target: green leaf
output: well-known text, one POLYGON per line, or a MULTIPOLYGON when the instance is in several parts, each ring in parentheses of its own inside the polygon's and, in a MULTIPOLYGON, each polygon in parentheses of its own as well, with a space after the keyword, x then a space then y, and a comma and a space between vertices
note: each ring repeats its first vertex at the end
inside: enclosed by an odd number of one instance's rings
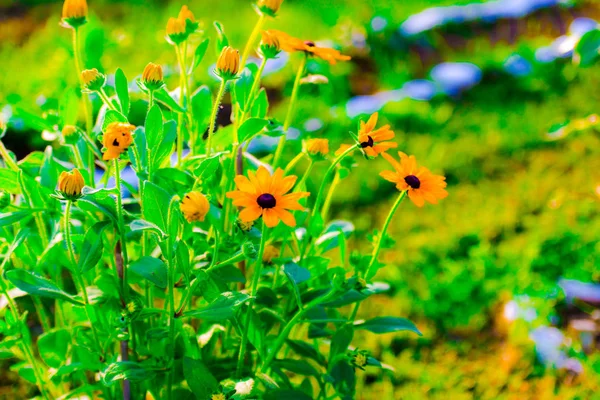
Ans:
POLYGON ((288 389, 283 389, 277 390, 267 392, 264 396, 264 400, 312 400, 312 397, 303 392, 298 390, 288 389))
POLYGON ((265 89, 261 88, 252 106, 251 115, 258 118, 265 118, 267 114, 269 107, 269 103, 267 93, 265 89))
POLYGON ((128 380, 132 382, 137 382, 152 378, 155 374, 154 371, 146 369, 141 365, 135 362, 130 361, 114 362, 107 366, 105 370, 101 372, 101 378, 104 385, 109 386, 120 380, 128 380))
POLYGON ((153 170, 161 167, 165 160, 169 158, 173 152, 173 150, 177 136, 177 126, 175 121, 167 121, 163 126, 161 138, 159 145, 151 149, 151 158, 150 162, 153 170))
POLYGON ((145 122, 145 131, 147 144, 149 149, 153 152, 156 150, 161 143, 163 135, 163 116, 159 106, 155 104, 150 108, 147 114, 145 122))
POLYGON ((239 106, 241 110, 247 111, 247 107, 249 107, 249 97, 252 86, 254 80, 252 72, 249 68, 244 68, 235 82, 232 89, 232 92, 234 100, 239 106))
POLYGON ((148 256, 144 256, 131 264, 128 268, 134 273, 139 275, 153 283, 161 289, 165 289, 167 285, 167 267, 162 260, 148 256))
POLYGON ((14 171, 7 168, 2 168, 0 171, 0 187, 7 192, 13 194, 21 194, 21 188, 18 182, 18 172, 14 171))
POLYGON ((145 131, 143 127, 138 127, 134 132, 133 139, 134 137, 134 146, 130 146, 128 149, 128 154, 132 163, 132 165, 136 172, 138 176, 147 177, 148 165, 149 165, 148 158, 148 144, 147 146, 145 131))
POLYGON ((325 365, 325 360, 323 356, 310 344, 301 340, 286 339, 288 340, 286 342, 290 348, 299 355, 305 357, 310 358, 314 360, 321 365, 325 365))
POLYGON ((290 359, 280 359, 273 362, 273 366, 279 368, 288 370, 296 374, 308 376, 318 376, 319 374, 316 368, 304 360, 290 359))
POLYGON ((127 79, 121 68, 117 68, 115 75, 115 88, 121 109, 121 113, 125 116, 129 116, 130 100, 129 101, 128 83, 127 79))
POLYGON ((219 386, 218 382, 201 360, 193 359, 189 357, 184 357, 183 362, 183 368, 184 376, 190 388, 198 400, 199 399, 208 399, 215 392, 216 392, 219 386))
POLYGON ((164 86, 154 92, 155 100, 160 102, 173 111, 181 113, 185 111, 173 98, 164 86))
POLYGON ((217 33, 216 50, 217 55, 220 54, 221 50, 225 47, 229 45, 229 42, 224 32, 224 28, 222 24, 215 20, 213 24, 217 33))
POLYGON ((38 338, 37 345, 42 360, 50 367, 55 368, 59 368, 66 362, 71 342, 71 336, 68 330, 64 329, 58 329, 50 331, 44 333, 38 338))
POLYGON ((242 306, 245 302, 249 300, 250 296, 244 293, 238 292, 226 292, 220 294, 215 300, 208 305, 204 307, 184 313, 185 317, 199 318, 208 321, 218 321, 230 318, 234 316, 238 308, 242 306))
POLYGON ((575 59, 581 67, 587 67, 593 65, 595 61, 599 58, 600 52, 600 30, 593 30, 589 31, 583 35, 575 47, 575 59))
POLYGON ((412 322, 407 319, 395 317, 379 317, 364 321, 358 321, 353 324, 356 329, 364 329, 377 334, 404 331, 410 331, 422 336, 421 332, 418 329, 412 322))
POLYGON ((240 126, 238 132, 239 142, 241 143, 252 137, 264 129, 264 127, 268 124, 268 120, 257 118, 249 118, 240 126))
POLYGON ((5 276, 13 285, 31 295, 33 295, 67 301, 79 306, 83 306, 83 304, 78 298, 63 291, 47 279, 27 271, 20 269, 16 269, 5 272, 5 276))
POLYGON ((33 215, 33 211, 29 210, 22 210, 24 211, 19 211, 0 214, 0 227, 8 226, 13 224, 17 222, 20 222, 29 217, 33 215))
POLYGON ((210 118, 212 110, 212 106, 213 102, 210 90, 206 85, 202 85, 204 86, 199 87, 196 92, 192 95, 191 102, 194 118, 196 119, 197 127, 197 132, 204 132, 207 128, 210 122, 210 118))
POLYGON ((77 122, 79 107, 78 103, 79 103, 77 92, 75 89, 68 89, 64 91, 59 102, 59 114, 61 118, 62 126, 67 125, 75 125, 77 122))
POLYGON ((110 223, 107 221, 100 221, 95 224, 86 232, 77 267, 80 272, 84 273, 94 268, 101 258, 103 253, 103 245, 102 234, 104 230, 110 223))
POLYGON ((321 236, 315 241, 316 245, 320 248, 322 253, 337 247, 340 242, 340 235, 348 238, 355 229, 353 224, 348 221, 338 220, 332 222, 328 224, 325 230, 321 236))
POLYGON ((330 363, 335 359, 337 355, 345 353, 350 345, 353 338, 354 330, 352 325, 347 324, 338 328, 332 338, 331 343, 329 358, 330 363))
POLYGON ((302 305, 301 294, 298 285, 310 279, 311 276, 310 271, 292 262, 288 262, 283 266, 283 270, 286 275, 292 284, 298 305, 302 305))
POLYGON ((157 225, 142 219, 138 219, 131 222, 129 226, 130 226, 131 231, 149 231, 156 234, 161 241, 166 237, 166 233, 160 228, 157 225))
POLYGON ((102 131, 105 131, 107 126, 111 123, 116 122, 118 122, 127 123, 128 121, 127 117, 126 117, 121 113, 117 111, 113 110, 108 110, 105 115, 102 125, 102 131))
POLYGON ((144 190, 143 207, 146 220, 156 225, 164 232, 168 232, 168 212, 171 196, 165 191, 156 185, 148 181, 143 182, 144 190))
POLYGON ((192 72, 197 68, 202 61, 208 48, 209 40, 208 38, 205 38, 197 47, 195 51, 193 63, 192 72))

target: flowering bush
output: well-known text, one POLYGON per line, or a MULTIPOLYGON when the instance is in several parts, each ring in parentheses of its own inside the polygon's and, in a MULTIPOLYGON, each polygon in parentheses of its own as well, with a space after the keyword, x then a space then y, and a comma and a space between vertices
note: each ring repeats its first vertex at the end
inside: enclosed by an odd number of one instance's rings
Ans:
POLYGON ((361 302, 389 287, 374 280, 382 265, 378 256, 389 241, 387 230, 405 196, 419 207, 447 197, 445 178, 417 164, 415 157, 391 150, 399 146, 389 125, 379 125, 377 113, 363 121, 336 153, 331 152, 327 137, 308 138, 301 153, 286 161, 286 136, 293 121, 300 85, 304 82, 306 61, 310 57, 334 65, 351 59, 339 51, 262 27, 280 11, 281 1, 260 0, 256 5, 259 18, 241 55, 229 42, 219 24, 214 76, 221 84, 213 97, 206 87, 190 88, 190 74, 207 53, 208 39, 202 40, 192 55, 188 47, 190 37, 202 34, 192 11, 185 7, 166 24, 166 40, 173 46, 180 70, 180 87, 174 92, 167 91, 161 66, 150 62, 136 82, 149 103, 144 126, 134 126, 129 120, 130 84, 122 70, 115 71, 114 87, 107 91, 107 77, 96 69, 82 70, 79 54, 79 35, 88 20, 86 0, 65 0, 62 23, 73 35, 74 64, 81 84, 84 127, 58 122, 55 129, 62 134, 62 148, 18 161, 0 141, 4 169, 0 168, 3 246, 0 287, 7 304, 2 325, 3 351, 20 361, 13 365, 22 378, 36 385, 42 398, 86 396, 93 398, 170 398, 192 395, 199 399, 260 398, 354 398, 357 373, 368 367, 383 367, 367 350, 351 346, 355 329, 379 334, 406 331, 421 334, 412 321, 396 316, 356 319, 361 302), (328 214, 341 177, 352 173, 355 162, 366 163, 382 155, 392 168, 379 174, 399 191, 369 254, 350 254, 347 239, 354 227, 350 221, 329 221, 328 214), (269 117, 268 96, 261 86, 261 77, 268 60, 278 57, 282 50, 291 53, 299 65, 284 123, 269 117), (279 138, 276 151, 258 158, 247 150, 252 140, 267 136, 279 138), (217 117, 225 92, 232 91, 231 125, 217 130, 217 117), (33 332, 17 299, 30 296, 42 333, 33 332), (323 168, 316 193, 309 193, 306 188, 315 168, 323 168), (105 104, 98 116, 93 115, 88 96, 97 96, 105 104), (257 67, 247 61, 255 46, 262 63, 257 67), (295 174, 302 159, 309 161, 300 179, 295 174))

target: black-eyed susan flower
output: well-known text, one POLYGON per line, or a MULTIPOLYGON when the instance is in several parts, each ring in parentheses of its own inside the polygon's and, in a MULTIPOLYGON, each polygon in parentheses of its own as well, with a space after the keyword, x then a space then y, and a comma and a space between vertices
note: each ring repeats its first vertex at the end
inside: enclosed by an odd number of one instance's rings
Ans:
POLYGON ((218 76, 227 81, 232 79, 236 77, 239 71, 240 58, 239 51, 229 46, 225 46, 222 50, 216 64, 216 72, 218 76))
POLYGON ((297 223, 293 215, 289 210, 302 210, 303 208, 298 201, 302 198, 309 196, 309 192, 296 192, 288 194, 298 178, 294 176, 283 177, 283 170, 278 168, 272 176, 264 166, 260 166, 256 173, 249 171, 247 177, 240 175, 236 176, 235 181, 238 191, 227 192, 227 197, 232 199, 235 206, 244 207, 239 216, 242 221, 247 222, 255 221, 262 216, 264 224, 268 227, 276 227, 280 221, 293 228, 297 223))
POLYGON ((281 6, 284 0, 258 0, 257 5, 258 10, 263 14, 273 17, 275 17, 281 6))
POLYGON ((11 202, 11 195, 7 192, 3 190, 0 190, 0 211, 5 209, 11 202))
POLYGON ((396 184, 396 188, 400 191, 408 191, 408 197, 417 207, 422 207, 426 201, 432 204, 437 204, 438 200, 447 197, 449 193, 444 189, 447 185, 444 176, 434 175, 426 167, 418 167, 417 162, 414 156, 408 156, 404 153, 398 152, 400 163, 391 156, 385 153, 381 154, 385 159, 392 164, 394 171, 384 171, 380 173, 383 178, 396 184))
POLYGON ((66 144, 75 144, 78 140, 80 136, 80 132, 79 130, 76 126, 70 125, 65 125, 61 131, 63 139, 66 144))
POLYGON ((280 250, 276 247, 272 245, 267 245, 264 250, 263 253, 262 260, 264 264, 272 264, 272 263, 274 259, 279 257, 280 255, 280 250))
POLYGON ((75 29, 87 22, 88 10, 87 0, 65 0, 63 4, 62 14, 62 18, 63 26, 73 28, 75 29))
POLYGON ((168 41, 172 44, 177 45, 183 42, 187 39, 188 35, 186 28, 186 22, 178 18, 169 18, 167 23, 166 32, 167 37, 168 41))
POLYGON ((369 156, 374 157, 392 148, 396 148, 399 144, 390 141, 395 136, 389 125, 385 125, 379 128, 375 129, 378 118, 378 114, 376 111, 365 124, 364 120, 360 122, 360 128, 358 134, 358 139, 360 146, 365 154, 369 156))
POLYGON ((329 151, 329 143, 328 139, 322 139, 316 138, 314 139, 310 139, 306 141, 305 145, 305 149, 309 156, 318 159, 324 159, 328 155, 329 151))
POLYGON ((64 171, 60 174, 58 182, 58 191, 65 199, 69 200, 74 201, 78 199, 82 196, 82 190, 85 184, 82 176, 78 169, 73 169, 71 172, 64 171))
POLYGON ((161 88, 164 84, 163 71, 161 66, 157 64, 150 62, 145 66, 142 76, 142 82, 146 88, 150 91, 156 90, 161 88))
POLYGON ((132 132, 135 130, 135 126, 128 123, 116 122, 112 122, 107 127, 103 136, 103 146, 104 144, 103 153, 103 160, 110 160, 117 159, 133 142, 132 132))
POLYGON ((194 15, 187 5, 183 5, 180 10, 178 15, 178 19, 182 22, 185 27, 185 30, 188 35, 194 33, 200 25, 196 20, 194 15))
POLYGON ((268 30, 261 33, 262 39, 259 48, 259 52, 263 58, 268 59, 272 59, 277 57, 281 51, 281 48, 277 34, 268 30))
POLYGON ((85 88, 91 91, 98 91, 104 86, 106 79, 105 75, 101 73, 95 68, 91 69, 82 70, 81 75, 83 82, 85 88))
POLYGON ((328 62, 332 65, 337 63, 339 61, 347 61, 351 59, 351 57, 343 54, 339 51, 334 49, 317 46, 313 41, 305 41, 291 36, 284 32, 275 30, 271 30, 278 38, 281 49, 287 52, 302 52, 322 59, 328 62))
POLYGON ((210 204, 208 200, 205 195, 197 191, 193 191, 186 194, 183 198, 180 204, 180 209, 182 213, 188 222, 200 221, 204 221, 205 217, 210 209, 210 204))

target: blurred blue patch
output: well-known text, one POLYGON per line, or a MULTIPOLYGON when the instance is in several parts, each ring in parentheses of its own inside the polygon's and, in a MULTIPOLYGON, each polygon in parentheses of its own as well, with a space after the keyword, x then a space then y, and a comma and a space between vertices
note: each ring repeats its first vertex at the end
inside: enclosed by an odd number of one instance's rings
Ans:
POLYGON ((516 54, 512 55, 505 61, 504 66, 505 71, 514 76, 520 77, 528 75, 533 72, 533 67, 531 63, 520 55, 516 54))
POLYGON ((558 283, 560 287, 564 292, 567 300, 571 301, 577 299, 587 302, 597 303, 600 302, 600 284, 588 283, 583 282, 575 280, 564 279, 560 279, 558 283))
POLYGON ((431 71, 430 76, 440 88, 444 92, 450 95, 455 95, 475 85, 480 82, 482 75, 481 69, 477 66, 473 64, 464 62, 447 62, 436 65, 431 71))
POLYGON ((388 23, 388 21, 384 18, 380 16, 375 16, 371 21, 370 25, 373 32, 377 33, 382 31, 387 27, 388 23))
MULTIPOLYGON (((253 139, 250 143, 248 147, 248 152, 252 154, 267 152, 273 152, 276 148, 281 137, 273 137, 265 135, 260 135, 253 139)), ((287 140, 294 140, 299 138, 301 133, 297 128, 290 127, 286 135, 287 140)))
POLYGON ((433 98, 437 92, 436 85, 431 81, 423 79, 417 79, 405 83, 402 87, 401 90, 406 96, 412 99, 417 100, 427 101, 433 98))
POLYGON ((318 130, 322 128, 324 126, 323 121, 317 118, 312 118, 308 120, 304 123, 304 127, 305 131, 309 132, 313 132, 318 130))
POLYGON ((588 18, 580 17, 582 18, 577 18, 573 20, 569 28, 569 33, 573 35, 582 36, 589 31, 593 30, 598 28, 598 24, 595 20, 588 18))

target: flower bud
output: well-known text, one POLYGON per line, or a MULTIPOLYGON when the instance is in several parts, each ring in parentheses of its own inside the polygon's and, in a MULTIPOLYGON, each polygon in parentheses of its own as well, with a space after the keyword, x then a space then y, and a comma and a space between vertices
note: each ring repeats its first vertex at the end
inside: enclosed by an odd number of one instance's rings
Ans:
POLYGON ((75 29, 83 25, 87 22, 88 11, 87 0, 65 0, 63 4, 62 15, 62 20, 63 26, 68 27, 75 29))
POLYGON ((9 193, 3 190, 0 190, 0 211, 4 210, 11 202, 11 197, 9 193))
POLYGON ((253 260, 257 258, 258 254, 257 250, 253 243, 249 241, 247 241, 242 244, 242 251, 244 255, 245 256, 253 260))
POLYGON ((222 49, 216 65, 216 72, 219 77, 224 80, 230 80, 236 77, 236 76, 239 71, 240 58, 239 51, 228 46, 227 46, 222 49))
POLYGON ((78 169, 73 169, 71 172, 63 171, 59 177, 58 186, 58 190, 63 197, 68 200, 75 201, 82 196, 82 190, 85 184, 82 176, 78 169))
POLYGON ((142 75, 142 82, 146 88, 150 91, 156 90, 161 88, 164 84, 163 77, 163 71, 161 66, 150 62, 145 68, 142 75))
POLYGON ((78 128, 76 126, 72 125, 65 125, 62 130, 62 134, 64 142, 64 143, 72 145, 76 143, 78 140, 80 136, 80 132, 78 128))
POLYGON ((200 23, 196 22, 194 14, 189 9, 187 5, 183 5, 178 15, 178 19, 182 22, 185 28, 186 34, 189 35, 193 33, 198 29, 199 24, 200 23))
POLYGON ((279 257, 280 256, 280 252, 278 248, 272 245, 267 245, 264 250, 263 253, 262 260, 264 264, 272 264, 273 260, 274 259, 279 257))
POLYGON ((135 130, 135 126, 128 123, 116 122, 112 122, 107 127, 104 133, 103 137, 104 153, 103 160, 111 160, 119 158, 120 154, 127 150, 128 147, 132 144, 133 140, 132 132, 135 130))
POLYGON ((166 30, 167 37, 171 44, 177 45, 181 43, 187 39, 188 35, 186 31, 186 22, 178 18, 169 18, 167 25, 166 30))
POLYGON ((184 216, 188 222, 200 221, 204 221, 205 217, 210 209, 210 204, 208 200, 205 195, 199 192, 190 192, 185 195, 180 205, 180 209, 184 216))
POLYGON ((259 47, 260 53, 263 57, 263 58, 270 59, 276 58, 281 51, 280 43, 279 38, 275 32, 267 30, 262 32, 262 39, 259 47))
POLYGON ((81 76, 85 87, 86 88, 91 91, 98 91, 104 86, 106 79, 105 75, 101 73, 95 68, 91 69, 88 69, 81 72, 81 76))
POLYGON ((329 143, 328 139, 310 139, 306 141, 305 146, 306 152, 312 157, 318 159, 324 159, 328 155, 329 151, 329 143))
POLYGON ((367 365, 368 361, 369 354, 366 350, 362 350, 356 349, 350 353, 351 359, 351 364, 355 367, 360 368, 358 369, 364 370, 364 367, 367 365))
POLYGON ((284 0, 260 0, 257 2, 257 6, 260 12, 266 15, 273 17, 275 17, 283 1, 284 0))
POLYGON ((244 232, 248 232, 249 231, 253 228, 254 224, 254 221, 246 222, 245 222, 240 219, 239 218, 236 222, 237 226, 244 232))

